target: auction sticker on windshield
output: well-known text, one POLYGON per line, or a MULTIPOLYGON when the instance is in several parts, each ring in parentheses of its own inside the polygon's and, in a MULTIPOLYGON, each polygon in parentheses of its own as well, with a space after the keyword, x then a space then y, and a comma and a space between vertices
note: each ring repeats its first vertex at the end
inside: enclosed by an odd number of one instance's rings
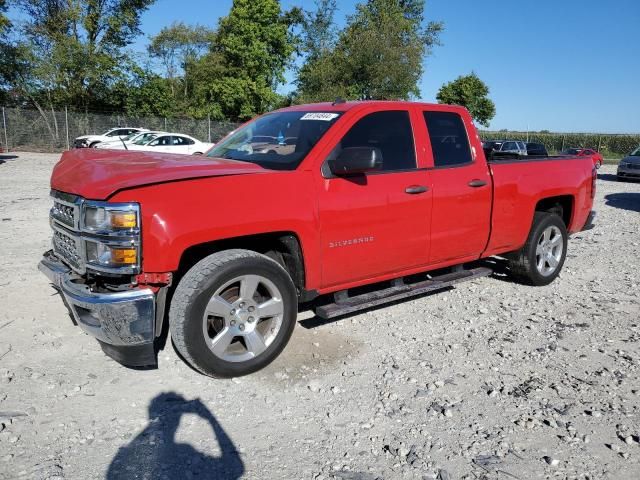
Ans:
POLYGON ((330 121, 334 119, 340 115, 335 113, 317 112, 311 112, 303 115, 300 119, 303 120, 315 120, 330 121))

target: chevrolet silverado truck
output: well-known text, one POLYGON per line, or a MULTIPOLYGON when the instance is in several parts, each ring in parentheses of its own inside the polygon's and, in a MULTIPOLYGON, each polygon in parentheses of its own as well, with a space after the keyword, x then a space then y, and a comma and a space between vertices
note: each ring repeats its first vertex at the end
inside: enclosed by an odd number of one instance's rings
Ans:
POLYGON ((169 335, 180 356, 201 373, 219 378, 249 374, 267 365, 280 354, 291 337, 299 310, 313 308, 318 317, 330 319, 492 274, 487 257, 497 257, 515 279, 534 286, 549 285, 559 274, 566 256, 568 236, 591 226, 596 174, 590 157, 497 158, 488 162, 469 113, 462 107, 402 102, 370 102, 341 102, 296 106, 266 114, 235 130, 203 156, 186 157, 168 154, 86 149, 65 152, 52 172, 50 224, 53 231, 52 249, 44 254, 39 266, 61 295, 76 324, 97 339, 105 353, 126 366, 156 366, 158 347, 169 335))

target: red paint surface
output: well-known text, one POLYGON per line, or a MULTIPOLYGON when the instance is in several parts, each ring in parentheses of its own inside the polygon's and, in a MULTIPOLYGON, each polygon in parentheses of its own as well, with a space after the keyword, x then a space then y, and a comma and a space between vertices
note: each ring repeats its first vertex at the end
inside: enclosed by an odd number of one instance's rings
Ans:
POLYGON ((202 243, 268 232, 291 232, 299 239, 304 258, 306 288, 324 293, 516 250, 525 244, 537 202, 559 194, 573 197, 570 232, 581 230, 592 207, 591 188, 593 164, 585 158, 554 160, 486 163, 479 137, 465 108, 402 102, 357 102, 336 105, 322 104, 292 107, 304 111, 345 111, 295 171, 271 171, 252 164, 227 160, 134 152, 114 152, 85 149, 65 153, 52 174, 52 188, 88 198, 139 202, 142 214, 143 272, 176 272, 185 249, 202 243), (320 165, 348 129, 365 114, 385 109, 410 111, 419 168, 411 171, 368 174, 359 179, 323 178, 320 165), (472 164, 453 168, 435 168, 428 133, 421 113, 427 109, 460 113, 477 156, 472 164), (407 195, 404 188, 413 185, 429 186, 425 194, 407 195), (470 180, 485 180, 486 186, 471 189, 470 180))

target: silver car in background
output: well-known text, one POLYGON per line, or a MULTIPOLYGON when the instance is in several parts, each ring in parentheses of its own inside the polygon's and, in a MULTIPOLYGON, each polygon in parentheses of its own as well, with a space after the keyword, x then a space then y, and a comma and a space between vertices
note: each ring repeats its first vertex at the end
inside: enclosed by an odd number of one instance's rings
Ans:
POLYGON ((618 166, 617 172, 617 176, 618 180, 623 180, 628 178, 633 179, 640 179, 640 146, 632 152, 627 156, 621 160, 618 166))
POLYGON ((527 148, 525 142, 521 141, 509 140, 492 140, 483 142, 483 147, 485 151, 490 150, 494 152, 507 153, 522 155, 527 155, 527 148))

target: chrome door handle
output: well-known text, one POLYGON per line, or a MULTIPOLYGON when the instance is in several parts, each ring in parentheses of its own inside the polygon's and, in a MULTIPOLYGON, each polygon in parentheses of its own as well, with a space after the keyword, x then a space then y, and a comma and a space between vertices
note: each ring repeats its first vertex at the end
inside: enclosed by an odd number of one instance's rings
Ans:
POLYGON ((468 186, 475 188, 481 187, 487 185, 487 182, 479 179, 473 179, 475 180, 471 180, 468 184, 468 186))
POLYGON ((419 185, 411 185, 405 189, 405 193, 410 194, 418 194, 423 193, 428 191, 428 187, 427 186, 419 185))

